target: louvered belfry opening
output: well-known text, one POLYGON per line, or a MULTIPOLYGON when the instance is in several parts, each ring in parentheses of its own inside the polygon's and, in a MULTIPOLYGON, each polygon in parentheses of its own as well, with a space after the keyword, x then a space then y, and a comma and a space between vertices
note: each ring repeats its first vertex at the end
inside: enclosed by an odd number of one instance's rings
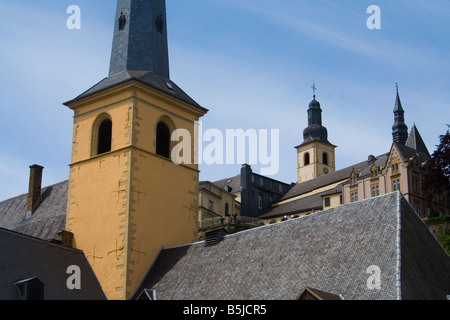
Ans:
POLYGON ((169 127, 164 122, 160 122, 157 124, 156 143, 156 152, 157 154, 166 158, 170 159, 170 148, 171 136, 169 127))
POLYGON ((103 120, 99 127, 98 132, 98 138, 97 153, 98 155, 109 152, 111 151, 112 129, 112 122, 110 119, 107 119, 103 120))

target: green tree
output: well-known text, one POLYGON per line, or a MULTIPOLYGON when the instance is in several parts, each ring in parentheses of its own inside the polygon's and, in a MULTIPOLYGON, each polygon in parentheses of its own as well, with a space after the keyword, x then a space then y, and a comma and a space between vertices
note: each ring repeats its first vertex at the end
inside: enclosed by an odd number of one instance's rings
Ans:
MULTIPOLYGON (((432 155, 430 160, 427 161, 426 166, 426 171, 424 179, 424 188, 427 192, 428 196, 432 197, 437 194, 446 198, 447 206, 450 207, 450 130, 447 130, 446 134, 440 136, 440 143, 432 155)), ((448 124, 447 127, 450 127, 448 124)))

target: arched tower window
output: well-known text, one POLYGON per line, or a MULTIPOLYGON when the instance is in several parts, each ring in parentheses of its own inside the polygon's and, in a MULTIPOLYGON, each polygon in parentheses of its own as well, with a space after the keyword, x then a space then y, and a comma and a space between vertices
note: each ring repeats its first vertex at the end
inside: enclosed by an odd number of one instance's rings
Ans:
POLYGON ((93 156, 103 154, 112 151, 112 120, 108 114, 103 114, 98 117, 93 126, 92 148, 91 150, 93 156))
POLYGON ((310 164, 310 155, 309 153, 305 153, 304 158, 304 164, 305 166, 310 164))
POLYGON ((156 137, 156 154, 157 154, 166 158, 170 159, 170 153, 171 135, 170 130, 167 124, 162 121, 161 121, 157 124, 156 137))
POLYGON ((324 152, 322 156, 323 164, 328 165, 328 154, 324 152))

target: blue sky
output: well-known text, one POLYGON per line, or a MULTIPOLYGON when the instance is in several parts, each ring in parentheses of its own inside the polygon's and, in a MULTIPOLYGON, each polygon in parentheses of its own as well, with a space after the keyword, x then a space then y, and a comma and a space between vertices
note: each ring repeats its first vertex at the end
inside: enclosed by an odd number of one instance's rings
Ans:
MULTIPOLYGON (((211 111, 202 119, 204 129, 280 129, 280 170, 274 178, 287 182, 296 182, 296 152, 294 147, 302 142, 302 133, 307 124, 306 111, 312 96, 311 84, 315 81, 323 111, 323 124, 327 127, 330 142, 336 145, 336 168, 340 169, 365 160, 371 154, 378 155, 389 151, 392 140, 391 131, 395 98, 395 82, 399 83, 406 123, 410 129, 415 122, 431 154, 450 121, 450 0, 421 1, 417 0, 325 0, 167 0, 170 65, 172 80, 200 104, 211 111), (381 30, 369 30, 365 24, 370 15, 365 12, 370 5, 378 5, 381 10, 381 30)), ((71 148, 73 113, 62 104, 88 89, 108 74, 116 0, 39 0, 0 0, 0 42, 0 113, 0 200, 27 192, 29 165, 36 163, 45 166, 43 184, 48 185, 68 179, 71 148), (81 30, 70 30, 66 27, 67 7, 77 4, 81 10, 81 30)), ((237 165, 201 165, 201 180, 216 180, 238 174, 241 167, 237 165)))

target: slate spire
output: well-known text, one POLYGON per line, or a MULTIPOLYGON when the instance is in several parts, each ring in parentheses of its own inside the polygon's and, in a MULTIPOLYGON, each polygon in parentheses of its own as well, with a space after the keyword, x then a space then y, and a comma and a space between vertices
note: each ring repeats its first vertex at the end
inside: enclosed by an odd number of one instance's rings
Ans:
POLYGON ((406 146, 412 148, 425 154, 429 157, 431 157, 429 152, 417 128, 415 124, 414 123, 406 142, 406 146))
POLYGON ((169 80, 169 65, 166 14, 166 9, 165 0, 118 0, 117 5, 115 25, 110 65, 109 76, 110 76, 126 71, 150 71, 169 80))
POLYGON ((408 138, 408 128, 404 120, 404 110, 403 110, 398 91, 398 87, 397 89, 397 93, 395 106, 394 111, 394 124, 392 128, 393 141, 400 144, 405 145, 408 138))

